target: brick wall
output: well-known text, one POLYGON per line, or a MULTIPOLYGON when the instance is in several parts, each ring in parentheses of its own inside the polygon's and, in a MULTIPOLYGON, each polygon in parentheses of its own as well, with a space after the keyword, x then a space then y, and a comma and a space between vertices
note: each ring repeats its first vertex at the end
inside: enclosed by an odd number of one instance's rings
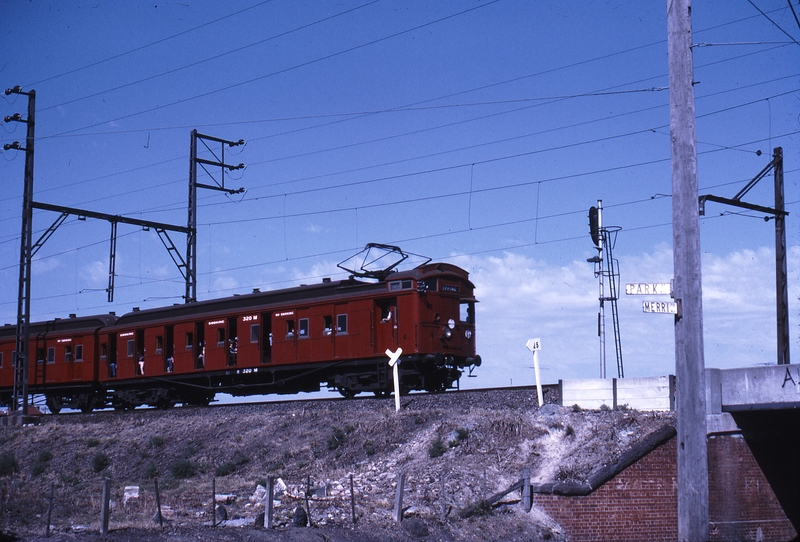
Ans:
POLYGON ((711 540, 717 541, 740 540, 788 541, 793 539, 796 534, 743 438, 738 435, 711 437, 708 442, 709 474, 709 508, 711 540))
MULTIPOLYGON (((534 502, 560 524, 571 541, 664 541, 677 539, 677 471, 676 440, 672 439, 631 466, 589 495, 580 497, 568 497, 538 494, 534 495, 534 502)), ((736 436, 723 436, 709 439, 709 508, 711 540, 717 541, 740 540, 787 541, 795 537, 795 533, 743 439, 736 436)))

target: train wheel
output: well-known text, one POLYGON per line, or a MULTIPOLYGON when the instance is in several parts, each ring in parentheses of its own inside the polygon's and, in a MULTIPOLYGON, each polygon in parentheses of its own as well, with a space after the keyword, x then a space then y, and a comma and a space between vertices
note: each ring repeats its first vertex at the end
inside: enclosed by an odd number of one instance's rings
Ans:
POLYGON ((54 414, 60 413, 62 406, 60 399, 53 396, 46 396, 46 404, 49 410, 54 414))
POLYGON ((387 390, 377 390, 373 392, 373 393, 376 398, 385 398, 389 396, 390 392, 387 390))
POLYGON ((344 398, 349 399, 353 398, 356 394, 357 393, 353 390, 349 388, 344 387, 340 387, 338 390, 339 392, 344 398))
POLYGON ((80 409, 82 413, 89 413, 93 411, 94 407, 95 401, 94 397, 87 396, 85 402, 81 401, 80 409))

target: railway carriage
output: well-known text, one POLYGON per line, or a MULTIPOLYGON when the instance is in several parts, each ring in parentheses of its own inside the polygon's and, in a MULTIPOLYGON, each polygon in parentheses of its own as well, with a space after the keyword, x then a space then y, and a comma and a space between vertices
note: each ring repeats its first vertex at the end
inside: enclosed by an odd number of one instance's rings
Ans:
MULTIPOLYGON (((36 370, 30 373, 30 393, 45 394, 48 406, 55 412, 66 406, 87 411, 108 407, 124 409, 145 405, 168 407, 178 403, 206 405, 221 391, 235 396, 316 391, 323 386, 339 391, 346 398, 365 391, 382 397, 393 390, 386 351, 403 350, 399 365, 401 392, 416 390, 441 391, 454 387, 465 369, 481 365, 480 356, 476 355, 474 287, 464 270, 447 263, 427 263, 412 270, 386 273, 377 282, 351 278, 267 292, 260 292, 168 307, 133 311, 118 318, 112 315, 61 320, 31 325, 31 353, 36 355, 36 370)), ((9 403, 14 371, 10 361, 15 342, 12 325, 0 329, 0 402, 9 403)))

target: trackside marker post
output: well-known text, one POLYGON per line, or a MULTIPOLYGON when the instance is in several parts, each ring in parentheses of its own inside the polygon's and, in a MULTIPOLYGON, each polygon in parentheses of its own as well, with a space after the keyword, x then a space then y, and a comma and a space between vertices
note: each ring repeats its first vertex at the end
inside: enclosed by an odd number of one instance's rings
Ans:
POLYGON ((541 339, 537 338, 529 339, 525 346, 533 353, 533 358, 538 402, 540 407, 544 404, 542 388, 540 377, 538 353, 541 347, 541 339))
POLYGON ((393 379, 395 402, 396 412, 399 412, 400 408, 400 397, 399 374, 399 358, 402 353, 402 348, 398 348, 396 352, 392 352, 389 348, 384 352, 389 358, 389 365, 393 370, 393 379))

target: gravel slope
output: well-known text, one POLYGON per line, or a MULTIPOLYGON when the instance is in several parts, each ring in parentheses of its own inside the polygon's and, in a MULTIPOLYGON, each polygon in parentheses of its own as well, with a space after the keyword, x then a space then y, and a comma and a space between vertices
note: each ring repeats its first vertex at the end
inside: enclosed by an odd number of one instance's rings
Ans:
MULTIPOLYGON (((675 420, 673 414, 626 411, 578 411, 549 404, 539 410, 534 389, 515 389, 403 396, 401 412, 395 413, 393 399, 297 401, 256 405, 45 416, 39 426, 0 429, 0 486, 3 490, 1 527, 28 540, 44 539, 48 494, 53 483, 55 499, 50 540, 97 540, 103 479, 111 479, 113 507, 108 540, 327 540, 331 541, 410 540, 474 541, 495 540, 563 540, 559 526, 537 508, 526 514, 518 503, 519 492, 511 492, 500 505, 480 515, 461 520, 458 512, 485 497, 508 488, 520 478, 523 467, 530 467, 534 484, 560 480, 585 481, 597 467, 615 462, 626 449, 675 420), (256 491, 270 474, 279 478, 273 531, 257 530, 253 524, 264 511, 263 494, 256 491), (212 483, 216 483, 216 494, 232 496, 223 506, 229 519, 217 528, 210 527, 212 483), (399 473, 405 473, 405 520, 398 527, 392 512, 399 473), (307 484, 311 486, 311 528, 291 527, 295 508, 305 504, 307 484), (165 519, 163 531, 154 519, 156 479, 165 519), (124 486, 140 486, 140 501, 123 504, 124 486), (350 475, 353 479, 357 524, 353 525, 350 504, 350 475), (442 478, 447 506, 442 520, 442 478)), ((556 402, 551 390, 544 402, 556 402)))

